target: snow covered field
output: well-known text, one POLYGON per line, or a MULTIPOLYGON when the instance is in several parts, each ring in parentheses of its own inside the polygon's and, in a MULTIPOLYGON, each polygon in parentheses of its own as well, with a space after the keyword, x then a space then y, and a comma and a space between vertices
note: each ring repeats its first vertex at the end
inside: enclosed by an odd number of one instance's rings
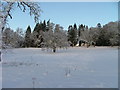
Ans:
POLYGON ((104 47, 86 48, 76 47, 74 48, 69 48, 66 50, 62 50, 64 49, 58 50, 55 54, 50 51, 43 51, 42 52, 40 48, 32 48, 16 49, 8 50, 5 54, 5 51, 2 57, 3 60, 2 65, 2 87, 5 88, 34 88, 32 87, 39 88, 117 88, 118 86, 118 52, 117 48, 104 47))

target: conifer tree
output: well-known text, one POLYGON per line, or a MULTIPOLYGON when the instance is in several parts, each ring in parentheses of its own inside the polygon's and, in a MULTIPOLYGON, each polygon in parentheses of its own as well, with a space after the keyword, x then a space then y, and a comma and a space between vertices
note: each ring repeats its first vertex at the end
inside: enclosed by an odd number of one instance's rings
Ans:
POLYGON ((26 31, 25 38, 25 45, 26 47, 30 47, 31 45, 31 27, 29 25, 26 31))
POLYGON ((71 24, 68 28, 68 41, 70 42, 71 46, 75 46, 77 43, 77 38, 76 25, 72 26, 71 24))
POLYGON ((46 27, 46 31, 49 31, 50 27, 50 18, 47 22, 46 27))
POLYGON ((44 19, 42 26, 42 30, 45 31, 46 31, 46 21, 44 19))

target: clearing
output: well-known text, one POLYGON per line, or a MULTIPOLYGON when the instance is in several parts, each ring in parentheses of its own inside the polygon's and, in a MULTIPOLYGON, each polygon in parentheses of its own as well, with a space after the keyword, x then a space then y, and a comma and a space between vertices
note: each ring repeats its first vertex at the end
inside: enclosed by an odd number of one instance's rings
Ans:
POLYGON ((43 51, 39 48, 30 48, 10 49, 8 50, 3 52, 2 59, 3 59, 2 66, 2 88, 34 88, 32 87, 39 88, 117 88, 118 86, 118 50, 115 46, 115 48, 107 47, 92 47, 88 48, 80 47, 76 47, 72 48, 68 48, 67 50, 62 50, 64 49, 58 50, 55 54, 50 51, 43 51))

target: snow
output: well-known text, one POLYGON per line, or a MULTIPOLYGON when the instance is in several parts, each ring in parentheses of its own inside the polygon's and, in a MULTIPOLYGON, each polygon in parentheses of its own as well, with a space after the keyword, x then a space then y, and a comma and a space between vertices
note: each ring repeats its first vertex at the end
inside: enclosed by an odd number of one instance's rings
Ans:
POLYGON ((14 49, 10 49, 5 52, 3 52, 2 59, 3 59, 2 66, 2 87, 5 88, 34 88, 32 87, 39 88, 117 88, 118 86, 118 52, 117 48, 105 47, 92 47, 88 48, 80 47, 73 47, 75 48, 62 49, 58 49, 56 53, 52 53, 49 49, 48 53, 47 51, 43 51, 39 48, 26 48, 14 49))

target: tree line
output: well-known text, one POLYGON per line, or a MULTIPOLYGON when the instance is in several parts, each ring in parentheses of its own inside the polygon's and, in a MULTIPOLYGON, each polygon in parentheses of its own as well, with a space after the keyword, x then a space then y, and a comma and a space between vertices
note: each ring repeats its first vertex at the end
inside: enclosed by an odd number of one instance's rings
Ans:
POLYGON ((12 7, 16 7, 19 8, 22 12, 26 12, 28 10, 29 15, 34 17, 34 21, 37 22, 39 21, 39 19, 41 11, 40 7, 38 3, 26 2, 18 2, 20 1, 12 2, 7 2, 8 1, 2 0, 6 2, 3 3, 0 3, 0 5, 2 8, 0 11, 1 13, 0 18, 1 22, 0 27, 1 32, 0 33, 0 44, 1 42, 0 47, 6 48, 7 47, 13 47, 17 48, 22 47, 41 47, 52 48, 55 53, 56 48, 65 48, 69 46, 83 46, 87 45, 88 48, 90 45, 103 46, 116 46, 120 45, 119 38, 120 34, 118 31, 118 22, 111 22, 103 26, 102 27, 100 23, 98 23, 96 27, 92 27, 88 28, 88 26, 82 24, 77 26, 76 24, 72 25, 69 25, 68 30, 63 30, 63 27, 58 24, 53 24, 55 23, 50 22, 50 20, 41 22, 36 24, 33 31, 29 25, 25 33, 24 34, 23 29, 19 28, 15 31, 9 28, 6 28, 7 19, 9 16, 12 20, 12 12, 14 8, 12 7), (2 38, 2 43, 1 41, 2 38))
POLYGON ((52 23, 49 19, 48 21, 44 20, 45 21, 36 24, 33 30, 32 30, 30 26, 28 26, 24 34, 23 30, 21 28, 17 28, 17 29, 18 30, 14 31, 9 28, 6 28, 3 32, 3 46, 9 46, 17 48, 22 47, 33 47, 48 48, 46 49, 52 48, 54 53, 55 51, 56 53, 56 48, 66 48, 69 46, 73 46, 71 47, 78 46, 84 46, 86 45, 88 47, 92 45, 97 46, 118 46, 120 42, 119 43, 119 38, 120 34, 118 31, 118 22, 110 22, 107 24, 102 26, 99 22, 96 26, 97 27, 90 27, 90 28, 86 25, 81 24, 77 26, 76 23, 68 26, 68 30, 64 30, 64 28, 58 24, 56 24, 52 23))
POLYGON ((91 46, 89 45, 100 46, 119 46, 120 40, 119 42, 120 32, 118 30, 118 22, 109 22, 109 23, 102 26, 99 22, 96 26, 97 27, 92 27, 88 28, 88 26, 82 24, 77 26, 76 24, 72 25, 69 25, 68 30, 68 41, 72 42, 71 43, 71 46, 77 46, 75 45, 81 46, 85 44, 87 44, 87 47, 91 46))
POLYGON ((9 28, 6 28, 3 33, 3 43, 6 44, 2 46, 5 46, 20 47, 32 47, 47 48, 47 49, 52 48, 54 53, 55 51, 56 53, 56 48, 67 48, 69 46, 67 36, 67 31, 63 30, 63 27, 58 24, 53 24, 55 23, 50 22, 50 20, 47 21, 43 20, 45 21, 36 24, 33 30, 32 31, 30 26, 27 27, 27 28, 24 34, 23 31, 23 30, 19 28, 14 32, 14 31, 9 28))

